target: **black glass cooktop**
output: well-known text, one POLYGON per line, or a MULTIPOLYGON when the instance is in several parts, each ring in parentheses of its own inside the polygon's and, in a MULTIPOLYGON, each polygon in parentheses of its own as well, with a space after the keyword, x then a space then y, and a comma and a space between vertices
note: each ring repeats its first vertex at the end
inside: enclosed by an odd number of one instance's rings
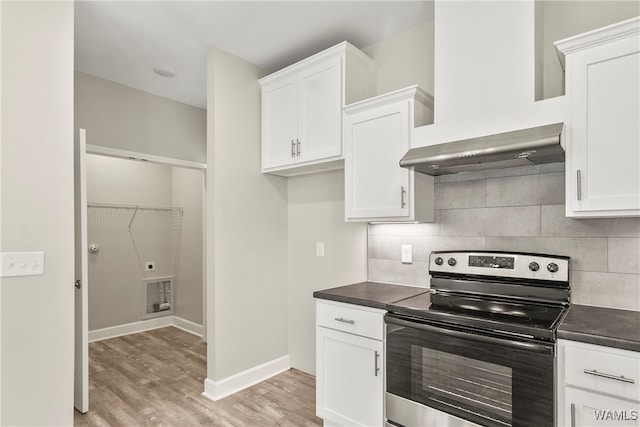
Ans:
POLYGON ((518 334, 550 340, 555 339, 555 331, 566 310, 564 306, 532 303, 522 303, 475 296, 453 294, 441 292, 432 294, 428 292, 390 304, 387 308, 391 313, 407 315, 420 319, 429 320, 460 326, 468 326, 476 328, 518 334))

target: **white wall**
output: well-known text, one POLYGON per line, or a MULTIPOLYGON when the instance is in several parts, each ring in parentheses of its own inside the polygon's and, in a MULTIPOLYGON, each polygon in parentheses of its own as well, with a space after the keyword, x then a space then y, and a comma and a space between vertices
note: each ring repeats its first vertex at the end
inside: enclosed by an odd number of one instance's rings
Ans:
POLYGON ((373 68, 373 76, 370 93, 374 96, 416 84, 422 89, 431 94, 434 92, 434 20, 428 20, 421 24, 407 30, 381 42, 362 48, 363 52, 374 59, 373 68))
POLYGON ((206 111, 202 109, 128 87, 83 73, 75 72, 75 127, 87 129, 87 143, 142 153, 203 163, 206 163, 206 111))
POLYGON ((2 2, 2 114, 0 118, 2 134, 1 181, 2 251, 45 251, 45 275, 2 279, 1 333, 2 347, 1 405, 2 425, 73 425, 74 216, 73 203, 73 83, 74 13, 73 2, 2 2))
POLYGON ((181 318, 203 326, 203 290, 204 286, 203 269, 203 241, 204 237, 203 214, 203 172, 198 170, 172 167, 172 205, 184 208, 182 223, 180 256, 177 268, 175 296, 175 315, 181 318))
POLYGON ((522 1, 439 1, 435 3, 435 106, 434 122, 439 123, 489 112, 507 111, 514 107, 533 103, 535 82, 534 71, 534 0, 522 1))
POLYGON ((543 38, 539 40, 542 44, 543 77, 543 97, 548 98, 564 94, 564 75, 553 42, 634 17, 640 15, 640 2, 634 1, 538 1, 535 5, 543 10, 541 14, 543 38))
POLYGON ((494 111, 507 111, 535 100, 546 99, 564 94, 563 81, 564 77, 553 42, 571 36, 640 15, 640 3, 633 1, 602 1, 528 0, 507 2, 503 1, 440 1, 435 3, 436 26, 435 67, 436 81, 434 93, 436 100, 435 122, 439 123, 472 115, 494 111))
POLYGON ((314 291, 363 281, 367 280, 366 223, 346 223, 344 219, 344 171, 334 171, 316 175, 307 175, 288 179, 288 240, 289 254, 288 258, 289 272, 289 352, 292 366, 308 373, 315 374, 315 307, 312 295, 314 291), (316 257, 316 242, 323 242, 325 247, 325 257, 316 257))
POLYGON ((87 154, 87 198, 89 203, 112 203, 132 205, 161 206, 171 206, 172 194, 172 168, 168 166, 97 155, 87 154))
MULTIPOLYGON (((3 130, 2 121, 3 123, 2 114, 2 93, 2 46, 3 46, 2 42, 3 38, 2 35, 3 31, 2 18, 2 2, 0 2, 0 179, 2 176, 2 154, 3 130)), ((2 329, 2 279, 0 276, 0 332, 2 329)), ((0 379, 0 425, 2 425, 2 385, 0 379)), ((2 378, 2 339, 0 335, 0 378, 2 378)), ((0 214, 2 211, 2 193, 1 178, 0 181, 0 214)), ((0 246, 2 241, 2 222, 0 219, 0 246)))
POLYGON ((214 49, 208 53, 207 143, 207 190, 206 229, 208 245, 207 250, 207 336, 208 346, 206 391, 213 393, 207 386, 242 371, 287 355, 287 195, 285 179, 261 174, 260 168, 260 88, 257 79, 262 76, 260 70, 251 64, 220 50, 214 49))

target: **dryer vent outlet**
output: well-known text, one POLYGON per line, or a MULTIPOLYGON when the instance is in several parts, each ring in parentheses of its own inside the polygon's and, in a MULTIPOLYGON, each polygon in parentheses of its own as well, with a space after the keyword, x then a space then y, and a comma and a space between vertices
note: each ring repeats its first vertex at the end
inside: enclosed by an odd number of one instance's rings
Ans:
POLYGON ((155 264, 157 263, 153 262, 149 261, 150 262, 145 262, 145 271, 149 272, 154 271, 155 271, 156 266, 155 264))

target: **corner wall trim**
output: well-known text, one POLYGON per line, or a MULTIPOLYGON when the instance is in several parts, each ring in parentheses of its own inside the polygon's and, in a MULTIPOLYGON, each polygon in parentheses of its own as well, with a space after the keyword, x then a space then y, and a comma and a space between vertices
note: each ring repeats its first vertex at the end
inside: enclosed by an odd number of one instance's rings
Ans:
POLYGON ((203 326, 175 316, 166 316, 152 319, 146 320, 90 331, 88 334, 88 341, 93 342, 151 330, 169 326, 173 326, 199 336, 203 336, 203 326))
POLYGON ((172 324, 173 326, 198 336, 203 337, 204 333, 203 325, 198 324, 174 315, 172 318, 173 322, 172 324))
POLYGON ((290 363, 289 354, 236 374, 223 379, 219 381, 214 381, 209 378, 205 379, 203 396, 214 401, 216 401, 263 381, 287 370, 291 368, 290 363))

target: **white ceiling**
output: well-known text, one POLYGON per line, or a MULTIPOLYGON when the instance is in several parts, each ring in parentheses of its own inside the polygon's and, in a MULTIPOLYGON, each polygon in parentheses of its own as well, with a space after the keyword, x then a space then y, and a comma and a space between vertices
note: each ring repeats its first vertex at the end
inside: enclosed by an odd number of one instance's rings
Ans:
POLYGON ((362 48, 378 42, 433 17, 433 1, 181 1, 106 1, 82 0, 75 2, 75 69, 80 71, 138 89, 206 109, 206 52, 209 47, 220 48, 261 67, 268 74, 344 40, 362 48), (152 73, 155 66, 165 66, 178 72, 177 77, 168 79, 152 73))

